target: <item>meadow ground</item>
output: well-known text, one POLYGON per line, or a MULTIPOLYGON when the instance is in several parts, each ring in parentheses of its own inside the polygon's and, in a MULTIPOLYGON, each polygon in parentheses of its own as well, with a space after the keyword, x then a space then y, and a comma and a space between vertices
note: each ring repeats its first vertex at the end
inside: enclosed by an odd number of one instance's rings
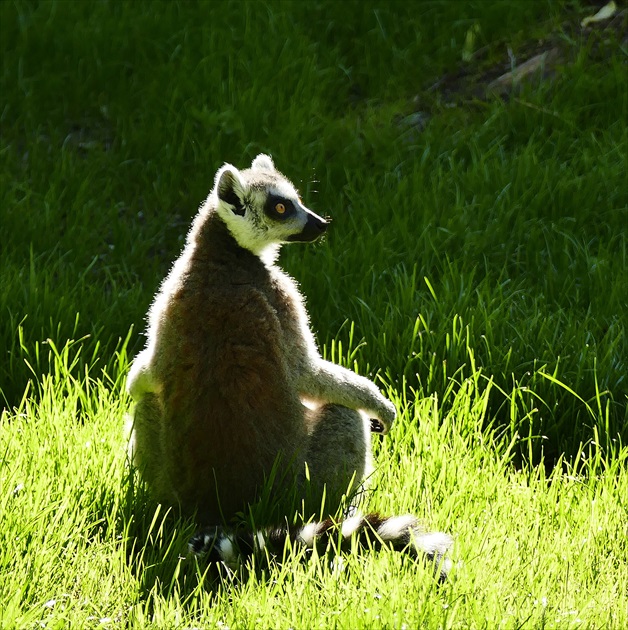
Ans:
POLYGON ((627 52, 625 11, 583 28, 580 20, 600 8, 593 2, 349 2, 0 2, 1 77, 0 82, 0 386, 3 407, 0 431, 0 627, 405 628, 622 628, 628 626, 628 362, 627 52), (400 409, 392 434, 376 444, 376 470, 366 507, 386 513, 418 513, 431 528, 453 532, 455 571, 442 587, 420 563, 391 552, 344 554, 344 565, 289 549, 280 562, 259 563, 235 579, 183 556, 194 525, 152 504, 125 464, 123 423, 131 404, 123 389, 129 360, 142 344, 143 318, 152 295, 182 244, 190 220, 211 186, 214 171, 225 161, 245 167, 259 151, 269 152, 315 211, 334 218, 327 239, 318 245, 286 248, 280 262, 300 281, 324 355, 376 379, 400 409), (530 59, 538 70, 518 80, 530 59))

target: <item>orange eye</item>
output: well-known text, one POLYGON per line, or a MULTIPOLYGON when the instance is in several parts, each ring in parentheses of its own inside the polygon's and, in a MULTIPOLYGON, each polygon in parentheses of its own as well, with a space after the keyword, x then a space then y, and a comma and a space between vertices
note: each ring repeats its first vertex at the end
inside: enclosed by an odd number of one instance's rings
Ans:
POLYGON ((286 208, 284 204, 282 203, 277 203, 275 207, 276 212, 280 214, 284 214, 286 212, 286 208))

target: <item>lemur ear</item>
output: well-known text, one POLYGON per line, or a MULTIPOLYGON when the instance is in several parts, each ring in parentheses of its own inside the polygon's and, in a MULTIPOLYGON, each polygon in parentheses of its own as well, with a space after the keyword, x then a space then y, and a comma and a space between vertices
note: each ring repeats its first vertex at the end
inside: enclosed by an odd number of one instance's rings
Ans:
POLYGON ((215 183, 219 199, 233 207, 232 210, 235 214, 242 216, 245 214, 245 207, 243 202, 245 187, 238 170, 229 164, 225 164, 217 173, 215 183))
POLYGON ((252 161, 251 169, 257 170, 276 171, 275 167, 271 157, 265 154, 260 154, 252 161))

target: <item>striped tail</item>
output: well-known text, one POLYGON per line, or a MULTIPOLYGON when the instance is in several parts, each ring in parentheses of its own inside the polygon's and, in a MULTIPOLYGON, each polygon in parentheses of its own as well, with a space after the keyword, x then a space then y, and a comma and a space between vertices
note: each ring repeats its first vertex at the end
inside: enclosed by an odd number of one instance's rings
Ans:
POLYGON ((411 515, 383 517, 375 513, 364 515, 354 515, 338 523, 328 519, 308 524, 299 528, 277 528, 257 531, 239 530, 232 532, 218 526, 206 527, 198 531, 189 543, 189 551, 197 555, 206 556, 210 561, 223 563, 233 569, 250 556, 266 552, 272 555, 280 555, 288 539, 293 546, 299 546, 309 549, 325 547, 332 540, 339 541, 341 548, 347 548, 355 536, 370 548, 388 547, 398 551, 405 551, 417 557, 422 557, 434 565, 437 577, 442 581, 447 577, 451 567, 451 560, 445 556, 453 544, 453 539, 447 534, 439 532, 427 532, 421 527, 417 518, 411 515))

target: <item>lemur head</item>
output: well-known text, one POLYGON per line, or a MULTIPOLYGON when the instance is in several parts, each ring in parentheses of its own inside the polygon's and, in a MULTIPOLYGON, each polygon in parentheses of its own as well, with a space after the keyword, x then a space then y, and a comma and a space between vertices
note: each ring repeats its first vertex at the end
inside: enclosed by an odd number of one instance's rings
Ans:
POLYGON ((276 170, 272 160, 268 155, 260 154, 253 161, 250 168, 240 171, 231 165, 226 164, 218 170, 212 194, 217 211, 240 246, 265 259, 274 259, 281 244, 288 242, 311 242, 324 233, 328 224, 326 220, 306 208, 303 204, 295 188, 289 180, 276 170))

